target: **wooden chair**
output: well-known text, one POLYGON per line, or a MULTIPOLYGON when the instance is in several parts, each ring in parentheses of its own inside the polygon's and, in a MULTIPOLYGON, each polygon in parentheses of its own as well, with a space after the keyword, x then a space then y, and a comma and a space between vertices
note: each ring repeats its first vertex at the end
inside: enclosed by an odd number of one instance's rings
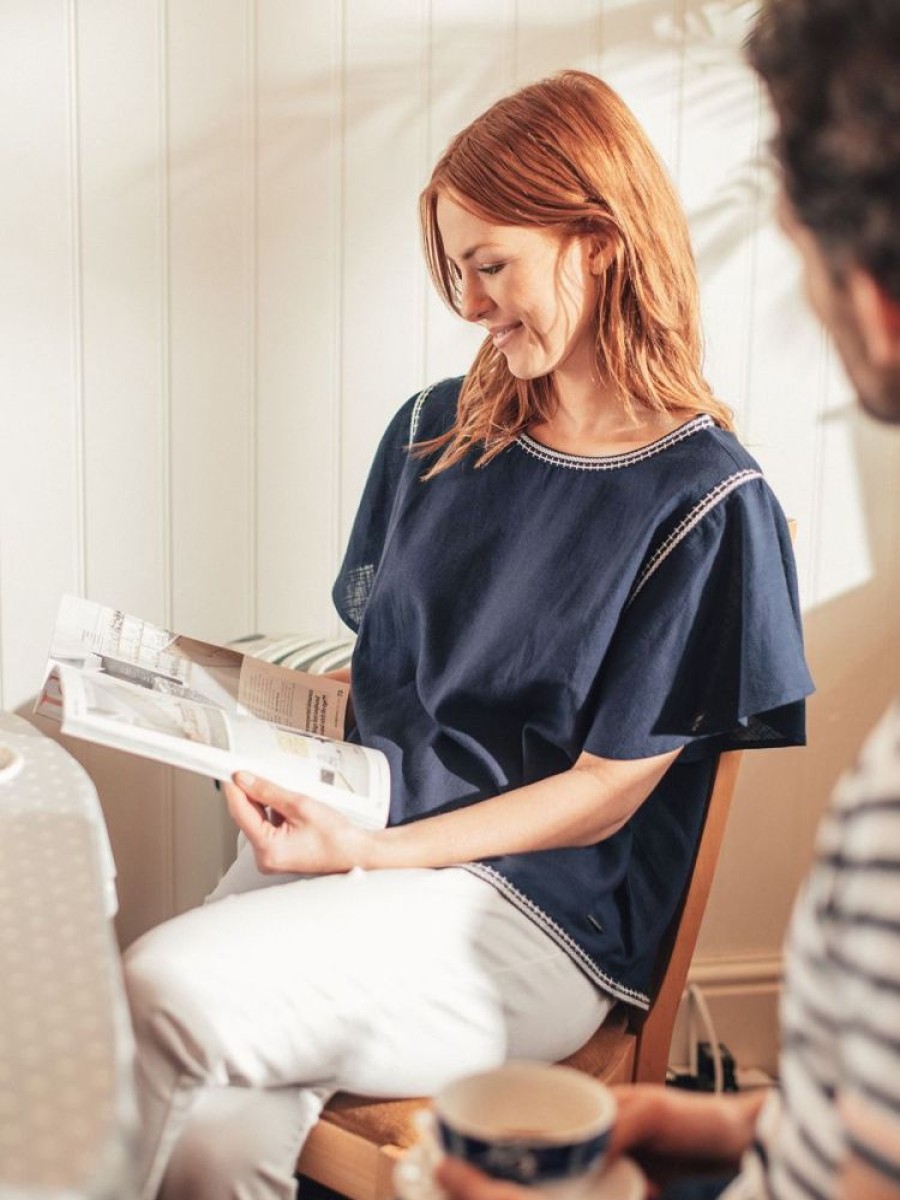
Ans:
MULTIPOLYGON (((661 947, 657 983, 649 1010, 645 1014, 618 1004, 586 1044, 563 1062, 609 1083, 664 1082, 673 1029, 718 859, 742 752, 728 751, 720 756, 714 776, 693 868, 682 901, 661 947)), ((428 1103, 428 1099, 384 1100, 339 1093, 327 1106, 307 1140, 297 1163, 297 1173, 354 1200, 386 1200, 393 1195, 392 1174, 396 1161, 418 1138, 412 1116, 428 1103)))

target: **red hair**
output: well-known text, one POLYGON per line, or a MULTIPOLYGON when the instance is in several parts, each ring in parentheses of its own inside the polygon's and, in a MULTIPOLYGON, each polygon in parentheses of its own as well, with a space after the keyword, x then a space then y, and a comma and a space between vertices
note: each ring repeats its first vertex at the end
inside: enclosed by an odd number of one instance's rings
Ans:
MULTIPOLYGON (((437 200, 442 193, 490 223, 555 230, 562 238, 597 233, 613 251, 609 267, 600 278, 596 318, 596 361, 603 378, 614 387, 626 411, 642 408, 691 416, 708 412, 722 428, 734 428, 730 410, 715 398, 702 373, 698 286, 686 219, 666 171, 634 116, 615 92, 595 76, 569 70, 526 87, 497 102, 451 141, 420 197, 420 217, 428 269, 447 306, 460 313, 455 278, 444 249, 436 217, 437 200)), ((476 446, 481 447, 480 466, 490 460, 531 424, 551 417, 556 403, 551 376, 520 381, 511 374, 502 355, 488 338, 479 350, 461 389, 455 425, 442 437, 424 445, 425 449, 445 448, 432 473, 455 463, 476 446)))

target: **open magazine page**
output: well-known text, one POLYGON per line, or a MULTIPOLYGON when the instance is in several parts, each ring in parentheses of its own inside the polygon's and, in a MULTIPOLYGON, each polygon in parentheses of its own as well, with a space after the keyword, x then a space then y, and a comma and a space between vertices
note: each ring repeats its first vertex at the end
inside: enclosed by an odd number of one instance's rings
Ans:
POLYGON ((250 715, 232 712, 187 696, 157 691, 102 672, 87 672, 61 662, 56 669, 62 702, 62 732, 226 781, 236 770, 243 769, 325 802, 365 828, 382 828, 387 823, 389 804, 389 777, 387 761, 381 753, 350 743, 333 741, 271 725, 250 715))
POLYGON ((51 643, 47 679, 36 709, 39 714, 60 719, 60 695, 53 668, 65 663, 88 673, 107 675, 159 693, 212 704, 231 713, 249 712, 265 720, 331 738, 342 738, 349 687, 337 681, 260 662, 233 649, 185 637, 128 614, 78 597, 66 596, 62 599, 51 643))
POLYGON ((239 708, 267 721, 327 738, 342 739, 350 686, 344 683, 267 663, 248 656, 240 656, 241 662, 238 692, 239 708))

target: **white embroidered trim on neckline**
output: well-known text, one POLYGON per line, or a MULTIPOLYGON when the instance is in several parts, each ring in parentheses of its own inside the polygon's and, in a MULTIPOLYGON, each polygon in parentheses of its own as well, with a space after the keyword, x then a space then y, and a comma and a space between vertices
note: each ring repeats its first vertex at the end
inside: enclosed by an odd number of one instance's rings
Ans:
POLYGON ((615 455, 595 457, 572 455, 546 447, 526 434, 520 434, 516 439, 516 444, 528 454, 551 465, 578 470, 600 471, 617 469, 649 459, 697 432, 714 426, 714 420, 707 414, 701 414, 656 441, 636 450, 615 455))

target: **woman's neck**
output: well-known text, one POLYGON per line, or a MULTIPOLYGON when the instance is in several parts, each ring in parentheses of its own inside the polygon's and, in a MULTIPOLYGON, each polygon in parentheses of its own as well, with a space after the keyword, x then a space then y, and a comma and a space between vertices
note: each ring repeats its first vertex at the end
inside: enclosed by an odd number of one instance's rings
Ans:
POLYGON ((595 456, 622 453, 637 449, 658 439, 684 423, 687 414, 660 413, 642 406, 635 406, 629 413, 616 391, 594 378, 562 379, 554 377, 557 407, 547 420, 534 423, 527 429, 530 435, 549 448, 568 454, 595 456))

